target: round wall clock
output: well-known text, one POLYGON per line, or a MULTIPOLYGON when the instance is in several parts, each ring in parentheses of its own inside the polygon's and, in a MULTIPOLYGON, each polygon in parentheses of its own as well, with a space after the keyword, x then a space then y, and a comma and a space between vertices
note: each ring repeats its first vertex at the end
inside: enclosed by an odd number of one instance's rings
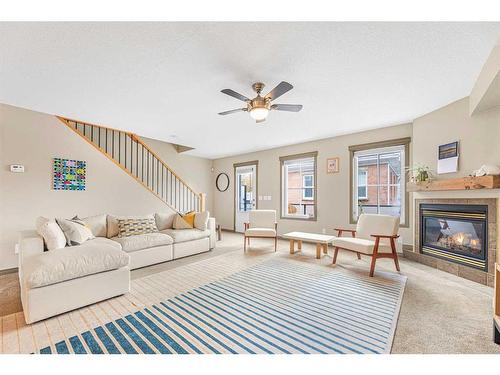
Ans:
POLYGON ((222 192, 226 191, 229 187, 230 180, 229 182, 229 176, 225 173, 219 173, 216 179, 216 186, 219 191, 222 192))

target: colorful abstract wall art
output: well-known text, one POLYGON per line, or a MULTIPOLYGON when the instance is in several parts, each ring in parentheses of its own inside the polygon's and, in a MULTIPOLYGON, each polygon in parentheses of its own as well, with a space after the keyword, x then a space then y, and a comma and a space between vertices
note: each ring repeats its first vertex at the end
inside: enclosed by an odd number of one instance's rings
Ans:
POLYGON ((86 186, 86 162, 59 158, 54 158, 53 163, 53 190, 75 190, 84 191, 86 186))

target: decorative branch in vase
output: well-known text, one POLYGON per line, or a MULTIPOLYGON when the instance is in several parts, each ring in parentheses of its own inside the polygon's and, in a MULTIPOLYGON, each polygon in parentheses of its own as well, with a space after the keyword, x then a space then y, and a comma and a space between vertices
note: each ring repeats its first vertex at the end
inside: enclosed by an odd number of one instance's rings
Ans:
POLYGON ((432 176, 433 175, 431 170, 430 167, 423 165, 415 165, 415 166, 407 168, 407 173, 409 174, 410 180, 410 181, 414 183, 418 183, 427 182, 431 180, 432 176))

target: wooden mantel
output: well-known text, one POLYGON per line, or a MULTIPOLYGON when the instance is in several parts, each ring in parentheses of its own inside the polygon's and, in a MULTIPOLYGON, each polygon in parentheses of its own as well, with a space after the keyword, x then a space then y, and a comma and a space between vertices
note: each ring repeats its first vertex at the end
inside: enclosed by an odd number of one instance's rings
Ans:
POLYGON ((500 175, 494 176, 468 177, 449 179, 432 180, 427 182, 415 183, 411 182, 407 184, 407 191, 411 192, 434 191, 466 190, 493 189, 500 188, 500 175))

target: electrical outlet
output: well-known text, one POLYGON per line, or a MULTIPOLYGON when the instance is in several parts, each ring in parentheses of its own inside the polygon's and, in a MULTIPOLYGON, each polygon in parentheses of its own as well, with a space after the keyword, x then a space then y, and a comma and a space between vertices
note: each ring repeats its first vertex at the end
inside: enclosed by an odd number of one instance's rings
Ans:
POLYGON ((15 254, 19 254, 19 244, 15 244, 15 246, 14 250, 15 254))
POLYGON ((324 234, 326 234, 326 230, 324 227, 322 230, 323 235, 324 234))

